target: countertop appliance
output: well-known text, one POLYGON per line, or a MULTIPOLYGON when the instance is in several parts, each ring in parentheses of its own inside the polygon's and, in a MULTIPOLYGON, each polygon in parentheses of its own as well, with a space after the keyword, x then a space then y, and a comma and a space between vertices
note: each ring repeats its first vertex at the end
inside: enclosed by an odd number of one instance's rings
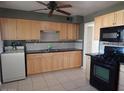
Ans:
POLYGON ((5 48, 5 53, 4 51, 1 55, 1 61, 2 75, 2 83, 13 81, 23 79, 26 77, 25 60, 25 51, 24 53, 25 49, 24 46, 16 46, 16 49, 11 48, 11 45, 8 49, 8 47, 5 48))
POLYGON ((113 91, 118 90, 118 86, 119 72, 119 66, 120 62, 123 62, 124 58, 124 47, 107 46, 106 46, 105 45, 104 54, 91 56, 91 62, 90 77, 90 84, 100 90, 109 91, 113 91))
POLYGON ((117 27, 113 27, 101 28, 100 31, 100 41, 104 41, 113 42, 120 42, 124 41, 124 26, 115 26, 117 27))

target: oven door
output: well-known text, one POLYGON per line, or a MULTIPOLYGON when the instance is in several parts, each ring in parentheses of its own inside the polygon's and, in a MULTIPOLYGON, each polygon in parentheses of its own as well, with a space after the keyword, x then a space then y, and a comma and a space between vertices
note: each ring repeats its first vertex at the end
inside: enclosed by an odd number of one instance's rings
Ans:
POLYGON ((110 79, 111 69, 109 68, 98 65, 94 65, 94 73, 93 73, 95 77, 99 79, 100 80, 105 81, 103 82, 109 83, 110 81, 110 79))
POLYGON ((91 64, 90 79, 90 84, 97 88, 97 89, 102 90, 117 90, 118 81, 117 83, 118 79, 117 75, 118 77, 117 72, 117 67, 105 64, 102 64, 98 62, 92 62, 91 64))

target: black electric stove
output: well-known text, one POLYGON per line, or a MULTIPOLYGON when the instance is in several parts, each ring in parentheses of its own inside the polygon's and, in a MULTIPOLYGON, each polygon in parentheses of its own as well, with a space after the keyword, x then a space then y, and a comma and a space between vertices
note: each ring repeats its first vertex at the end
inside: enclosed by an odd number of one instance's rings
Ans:
POLYGON ((90 84, 100 90, 105 91, 113 91, 118 90, 118 86, 119 70, 119 63, 122 62, 123 62, 124 58, 124 47, 120 47, 106 46, 104 50, 104 54, 103 55, 99 55, 91 56, 91 62, 90 77, 90 84))

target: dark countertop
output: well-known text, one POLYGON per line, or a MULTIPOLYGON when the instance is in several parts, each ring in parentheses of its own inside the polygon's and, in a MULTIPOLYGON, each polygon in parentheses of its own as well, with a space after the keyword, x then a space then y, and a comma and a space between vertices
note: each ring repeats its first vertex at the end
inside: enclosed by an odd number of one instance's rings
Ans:
POLYGON ((45 49, 47 50, 34 50, 26 51, 26 54, 30 54, 39 53, 49 53, 58 52, 62 52, 75 51, 82 51, 82 49, 53 49, 49 50, 45 49))
POLYGON ((102 55, 104 54, 96 53, 87 53, 84 55, 91 56, 102 55))

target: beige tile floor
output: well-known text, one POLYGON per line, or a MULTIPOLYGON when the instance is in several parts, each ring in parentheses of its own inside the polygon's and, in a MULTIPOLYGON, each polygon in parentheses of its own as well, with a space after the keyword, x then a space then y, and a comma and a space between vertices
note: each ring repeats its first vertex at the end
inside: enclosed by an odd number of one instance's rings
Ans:
POLYGON ((3 84, 0 88, 0 90, 5 91, 96 91, 96 89, 91 86, 90 86, 89 82, 86 78, 85 71, 81 68, 73 68, 75 69, 70 69, 58 71, 51 72, 38 74, 37 75, 33 75, 28 77, 24 80, 17 81, 9 83, 3 84))

